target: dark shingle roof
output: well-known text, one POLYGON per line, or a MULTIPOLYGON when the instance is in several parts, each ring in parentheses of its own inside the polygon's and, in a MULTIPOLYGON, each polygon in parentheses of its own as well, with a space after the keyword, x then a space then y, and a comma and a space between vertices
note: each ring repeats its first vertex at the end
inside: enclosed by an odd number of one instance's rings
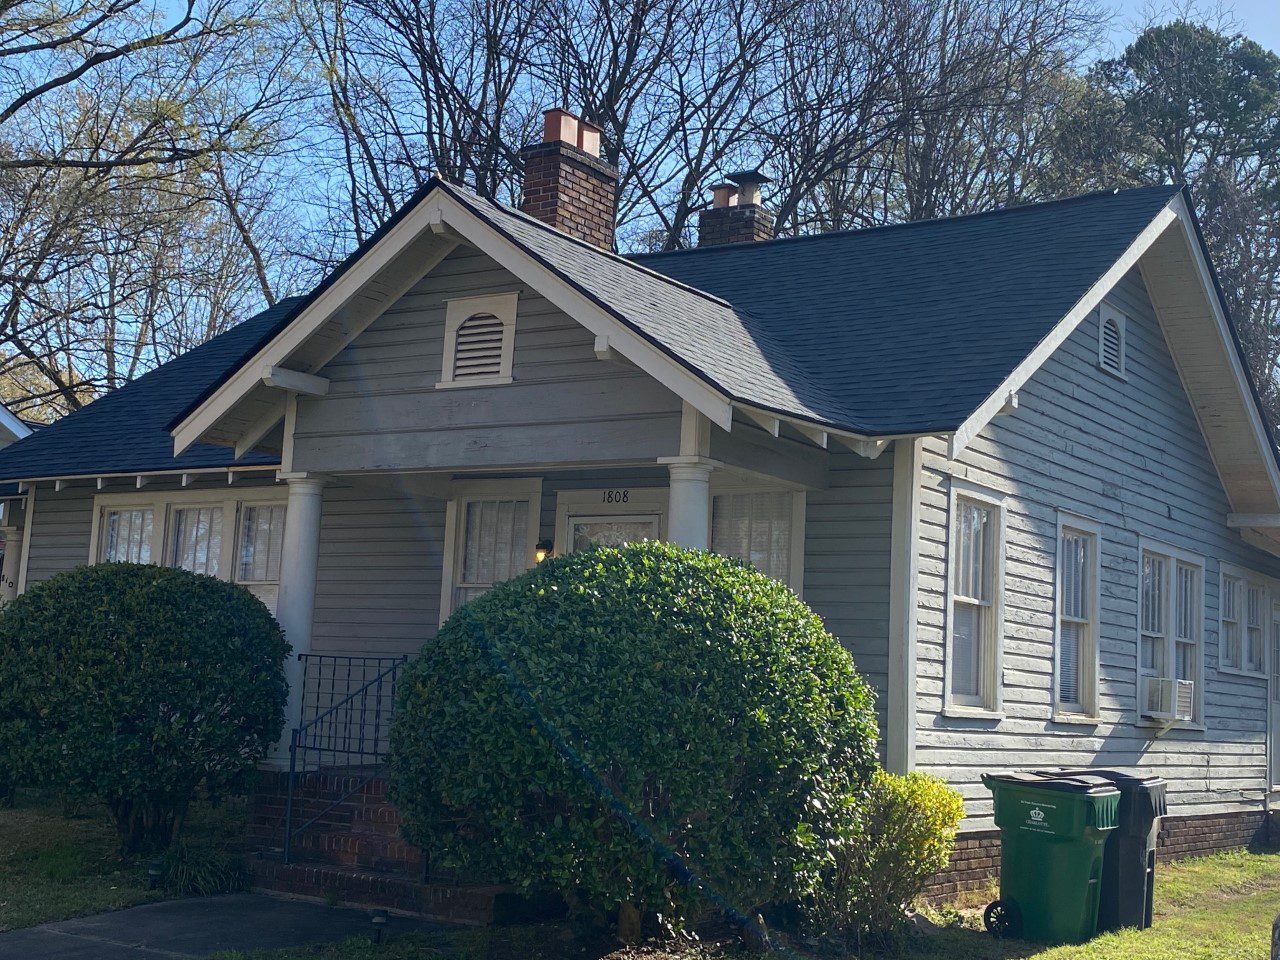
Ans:
MULTIPOLYGON (((175 459, 168 423, 185 409, 196 396, 251 356, 299 301, 292 297, 246 320, 226 332, 0 451, 0 480, 191 469, 230 466, 234 461, 232 449, 197 443, 175 459)), ((251 453, 239 461, 237 465, 273 465, 279 458, 251 453)))
MULTIPOLYGON (((808 237, 627 258, 608 254, 453 185, 433 181, 306 298, 287 300, 31 436, 0 451, 0 480, 229 466, 233 455, 227 448, 198 444, 174 459, 170 429, 267 343, 311 299, 341 274, 427 193, 439 186, 693 373, 737 401, 869 436, 952 431, 994 390, 1117 259, 1176 193, 1174 187, 1153 187, 1025 206, 959 218, 808 237)), ((239 464, 271 464, 274 458, 250 454, 239 464)))
POLYGON ((1104 274, 1177 192, 1175 187, 1152 187, 1088 196, 956 218, 761 243, 749 243, 638 257, 639 264, 733 301, 772 368, 801 368, 815 383, 814 411, 855 431, 883 435, 950 431, 958 427, 1001 383, 1104 274))

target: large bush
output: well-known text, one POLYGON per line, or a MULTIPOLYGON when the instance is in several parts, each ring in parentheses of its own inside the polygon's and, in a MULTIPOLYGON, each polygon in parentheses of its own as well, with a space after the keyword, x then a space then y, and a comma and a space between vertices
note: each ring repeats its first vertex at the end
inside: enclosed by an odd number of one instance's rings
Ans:
POLYGON ((813 894, 812 903, 817 923, 825 931, 850 940, 891 937, 905 922, 908 908, 924 890, 929 880, 947 865, 964 811, 962 796, 941 779, 918 772, 901 776, 878 771, 862 801, 851 803, 844 829, 837 832, 831 846, 832 858, 813 894))
POLYGON ((281 733, 286 690, 282 661, 289 650, 280 629, 264 605, 240 586, 175 569, 129 563, 81 567, 31 588, 7 606, 0 617, 0 769, 8 765, 17 779, 49 785, 69 797, 103 800, 115 818, 126 852, 163 848, 171 841, 189 800, 201 785, 215 793, 236 787, 281 733))
POLYGON ((708 553, 650 542, 621 549, 595 549, 550 560, 458 610, 414 661, 402 683, 390 757, 393 797, 405 817, 405 834, 439 862, 461 867, 472 875, 533 887, 549 884, 603 909, 658 911, 673 916, 708 897, 692 892, 687 873, 744 914, 765 902, 803 895, 817 877, 830 814, 844 797, 864 791, 874 769, 876 730, 872 692, 855 671, 850 656, 788 588, 743 565, 708 553))

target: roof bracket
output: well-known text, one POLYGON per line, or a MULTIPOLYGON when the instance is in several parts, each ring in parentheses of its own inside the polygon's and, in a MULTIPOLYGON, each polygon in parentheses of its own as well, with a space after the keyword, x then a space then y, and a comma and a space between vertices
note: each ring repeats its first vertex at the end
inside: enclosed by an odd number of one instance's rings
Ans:
POLYGON ((1019 408, 1019 395, 1017 390, 1012 390, 1009 393, 1003 405, 997 413, 997 415, 1008 415, 1013 413, 1019 408))
POLYGON ((331 382, 326 378, 276 365, 268 365, 263 366, 261 381, 267 386, 309 396, 320 397, 327 395, 331 382))
POLYGON ((767 433, 776 438, 780 436, 780 421, 777 417, 745 407, 740 407, 741 412, 749 419, 756 424, 767 433))
POLYGON ((816 445, 824 449, 828 448, 829 433, 825 430, 819 427, 789 421, 789 423, 796 431, 816 445))

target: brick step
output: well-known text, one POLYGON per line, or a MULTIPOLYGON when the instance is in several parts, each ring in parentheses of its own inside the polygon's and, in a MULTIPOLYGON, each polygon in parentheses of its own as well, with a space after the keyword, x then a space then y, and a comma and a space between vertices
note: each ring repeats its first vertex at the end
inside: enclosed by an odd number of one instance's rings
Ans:
POLYGON ((313 828, 295 837, 292 844, 293 855, 299 859, 416 877, 421 877, 423 858, 421 852, 396 836, 376 833, 318 832, 313 828))
POLYGON ((498 885, 460 885, 425 883, 394 874, 313 863, 285 863, 253 857, 248 863, 253 890, 319 899, 347 906, 384 909, 443 922, 471 926, 482 926, 505 922, 520 922, 564 915, 564 905, 553 898, 534 901, 516 895, 509 887, 498 885))

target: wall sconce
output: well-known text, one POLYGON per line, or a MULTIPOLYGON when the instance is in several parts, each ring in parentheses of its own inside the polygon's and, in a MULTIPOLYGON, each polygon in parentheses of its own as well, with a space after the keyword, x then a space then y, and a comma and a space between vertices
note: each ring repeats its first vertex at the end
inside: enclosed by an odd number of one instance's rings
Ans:
POLYGON ((537 541, 535 548, 535 563, 539 564, 549 557, 554 556, 554 544, 552 540, 548 539, 537 541))

